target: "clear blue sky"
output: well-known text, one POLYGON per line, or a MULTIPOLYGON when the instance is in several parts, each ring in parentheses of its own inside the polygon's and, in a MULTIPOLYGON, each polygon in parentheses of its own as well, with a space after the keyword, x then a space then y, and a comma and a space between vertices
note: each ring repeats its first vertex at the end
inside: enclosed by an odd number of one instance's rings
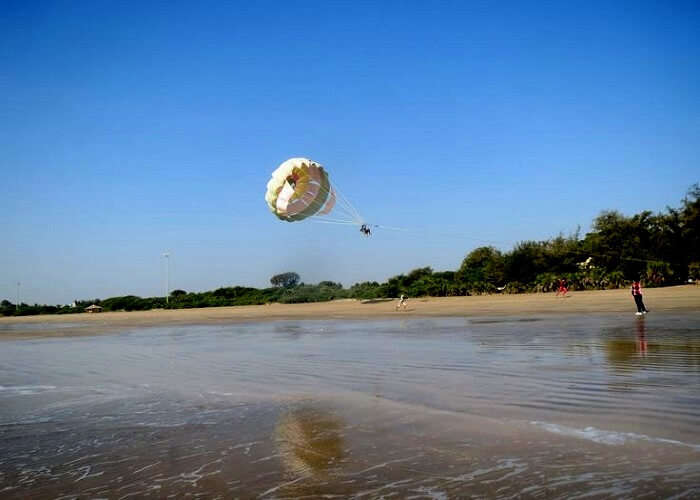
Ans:
POLYGON ((164 279, 163 251, 171 250, 171 287, 194 291, 233 285, 265 286, 272 274, 293 269, 307 282, 380 280, 427 264, 438 270, 455 269, 469 249, 492 242, 503 250, 523 239, 543 239, 581 227, 584 233, 601 209, 617 209, 627 214, 678 205, 690 185, 700 179, 700 2, 669 2, 293 2, 30 2, 5 0, 0 9, 0 297, 14 301, 19 280, 23 302, 67 303, 76 298, 162 294, 164 279), (284 223, 271 216, 262 197, 271 171, 292 156, 306 156, 324 164, 334 180, 370 222, 410 228, 411 232, 379 231, 367 240, 354 228, 308 223, 284 223))

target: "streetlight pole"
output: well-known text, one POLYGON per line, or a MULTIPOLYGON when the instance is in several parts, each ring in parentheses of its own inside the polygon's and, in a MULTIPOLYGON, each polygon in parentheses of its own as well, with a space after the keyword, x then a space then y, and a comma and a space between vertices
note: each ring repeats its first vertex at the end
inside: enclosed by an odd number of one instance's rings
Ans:
POLYGON ((161 255, 166 258, 166 288, 165 292, 166 304, 169 303, 169 261, 170 253, 166 252, 161 255))

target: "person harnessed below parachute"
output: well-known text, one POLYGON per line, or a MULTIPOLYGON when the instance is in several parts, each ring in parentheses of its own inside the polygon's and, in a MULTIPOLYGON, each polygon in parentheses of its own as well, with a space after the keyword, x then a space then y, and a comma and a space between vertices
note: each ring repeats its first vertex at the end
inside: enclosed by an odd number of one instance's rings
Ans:
POLYGON ((371 236, 371 230, 366 224, 362 224, 360 231, 361 232, 366 236, 371 236))

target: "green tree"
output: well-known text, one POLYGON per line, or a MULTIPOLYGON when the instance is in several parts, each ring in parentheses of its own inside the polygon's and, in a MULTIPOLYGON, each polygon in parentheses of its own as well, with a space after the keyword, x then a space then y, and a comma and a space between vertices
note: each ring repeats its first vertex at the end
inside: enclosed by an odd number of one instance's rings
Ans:
POLYGON ((271 284, 275 287, 289 288, 297 285, 301 277, 295 272, 284 272, 286 273, 277 274, 270 278, 271 284))
POLYGON ((646 211, 631 217, 626 217, 616 211, 605 211, 594 220, 592 232, 587 235, 584 243, 585 247, 594 258, 595 265, 602 267, 608 273, 615 271, 621 272, 628 279, 633 279, 644 273, 649 255, 649 244, 651 240, 649 230, 651 212, 646 211))
POLYGON ((680 221, 683 246, 688 263, 700 261, 700 184, 696 183, 688 191, 686 196, 682 201, 683 205, 680 211, 679 217, 680 221))
POLYGON ((549 271, 551 262, 548 255, 546 242, 525 241, 519 243, 509 252, 504 256, 505 264, 505 281, 510 282, 518 282, 520 287, 525 283, 533 283, 539 274, 549 271))
POLYGON ((502 284, 504 279, 505 263, 503 254, 498 250, 491 246, 486 246, 477 248, 469 253, 465 258, 456 274, 455 278, 464 283, 468 283, 485 282, 495 286, 502 284))
POLYGON ((332 281, 321 281, 318 285, 319 287, 326 288, 339 289, 337 290, 343 289, 343 285, 341 283, 337 283, 332 281))

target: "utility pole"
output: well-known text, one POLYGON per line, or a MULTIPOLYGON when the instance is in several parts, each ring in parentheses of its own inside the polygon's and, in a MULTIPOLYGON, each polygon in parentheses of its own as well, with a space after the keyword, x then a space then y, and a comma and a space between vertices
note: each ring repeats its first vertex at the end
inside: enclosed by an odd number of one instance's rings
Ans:
POLYGON ((165 292, 166 304, 169 303, 169 261, 170 253, 166 252, 161 255, 166 258, 166 283, 165 292))
POLYGON ((19 310, 20 304, 20 286, 21 284, 18 280, 17 285, 17 297, 16 310, 19 310))

